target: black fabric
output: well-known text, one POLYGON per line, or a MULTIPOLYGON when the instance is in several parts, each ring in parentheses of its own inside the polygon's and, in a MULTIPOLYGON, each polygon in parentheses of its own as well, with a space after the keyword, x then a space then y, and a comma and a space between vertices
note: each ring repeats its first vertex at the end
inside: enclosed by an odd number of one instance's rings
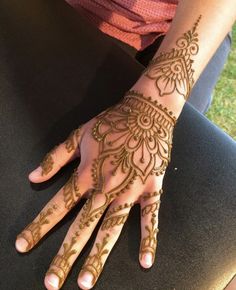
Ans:
MULTIPOLYGON (((1 232, 0 279, 0 290, 44 290, 43 281, 46 270, 58 250, 71 223, 82 204, 75 209, 58 225, 28 254, 18 254, 14 247, 15 237, 35 216, 55 193, 66 181, 79 161, 74 161, 49 181, 42 184, 30 184, 27 178, 28 173, 38 165, 44 155, 56 144, 65 139, 70 131, 119 100, 124 92, 131 87, 142 71, 142 67, 126 53, 74 11, 69 5, 62 1, 34 0, 1 0, 0 5, 0 108, 1 124, 0 160, 1 172, 0 183, 1 197, 0 228, 1 232)), ((159 217, 158 249, 154 266, 149 270, 144 270, 139 266, 138 255, 140 239, 139 205, 134 207, 118 241, 114 248, 94 289, 131 290, 174 290, 221 290, 235 273, 236 249, 236 204, 235 185, 236 163, 236 145, 234 141, 190 106, 186 104, 175 130, 172 160, 165 177, 159 217)), ((77 288, 77 275, 92 246, 96 232, 76 262, 63 288, 72 290, 77 288)))

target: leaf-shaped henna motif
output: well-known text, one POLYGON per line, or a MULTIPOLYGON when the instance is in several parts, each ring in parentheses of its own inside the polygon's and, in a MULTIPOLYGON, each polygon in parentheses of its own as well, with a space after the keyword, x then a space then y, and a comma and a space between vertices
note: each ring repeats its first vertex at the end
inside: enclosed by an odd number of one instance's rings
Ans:
POLYGON ((77 183, 78 173, 76 169, 75 169, 73 173, 63 188, 63 194, 65 205, 65 207, 69 210, 74 207, 74 206, 79 200, 81 196, 80 192, 79 191, 79 187, 77 183))
POLYGON ((127 203, 126 203, 122 205, 122 204, 118 206, 113 208, 107 212, 105 217, 103 221, 101 226, 101 230, 106 230, 111 228, 125 223, 128 217, 129 213, 125 212, 118 214, 115 213, 125 210, 123 209, 126 209, 131 207, 135 204, 133 202, 129 204, 127 203))
POLYGON ((201 14, 191 30, 187 31, 184 35, 177 39, 176 44, 176 48, 174 48, 169 52, 160 53, 158 56, 151 60, 149 64, 145 70, 143 74, 149 78, 155 80, 156 86, 161 97, 165 95, 169 95, 175 92, 181 95, 187 100, 188 97, 194 82, 193 76, 194 72, 192 65, 194 61, 192 57, 197 54, 199 50, 198 39, 198 34, 196 31, 199 22, 201 18, 201 14))
POLYGON ((76 129, 72 131, 68 137, 65 142, 65 146, 68 153, 72 152, 71 151, 75 150, 78 143, 79 138, 80 138, 81 125, 76 129))
POLYGON ((52 156, 55 152, 57 147, 59 146, 57 144, 51 151, 47 153, 41 162, 40 165, 42 168, 41 176, 46 175, 53 169, 54 161, 52 156))

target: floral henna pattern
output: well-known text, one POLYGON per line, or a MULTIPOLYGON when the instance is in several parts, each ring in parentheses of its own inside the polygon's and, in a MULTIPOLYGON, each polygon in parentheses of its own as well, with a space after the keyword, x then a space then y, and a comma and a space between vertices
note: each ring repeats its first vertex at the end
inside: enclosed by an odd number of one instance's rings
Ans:
POLYGON ((151 253, 152 255, 152 262, 154 262, 155 255, 157 244, 157 234, 159 231, 159 229, 155 226, 157 222, 156 217, 157 216, 153 213, 152 212, 151 224, 150 226, 146 225, 145 228, 148 233, 148 235, 144 238, 142 239, 140 247, 140 258, 142 259, 143 254, 147 253, 151 253))
POLYGON ((71 239, 70 243, 64 243, 63 246, 63 253, 55 256, 51 264, 50 265, 49 269, 46 274, 46 275, 51 274, 55 274, 59 279, 59 288, 61 287, 65 280, 71 268, 71 266, 69 262, 70 257, 78 252, 74 249, 73 248, 76 243, 77 239, 74 235, 71 239))
POLYGON ((176 44, 176 48, 172 48, 171 52, 166 52, 162 53, 150 61, 149 65, 148 65, 143 74, 149 78, 154 80, 160 96, 169 95, 175 92, 183 96, 187 100, 194 82, 193 76, 194 72, 192 65, 194 61, 192 57, 197 54, 199 50, 198 39, 197 27, 201 18, 201 14, 191 30, 187 31, 184 35, 177 39, 176 44))
POLYGON ((53 212, 53 210, 57 209, 57 206, 53 204, 52 208, 50 208, 40 213, 38 219, 27 226, 24 231, 17 236, 17 240, 19 238, 24 238, 28 243, 28 247, 27 245, 26 251, 29 251, 33 246, 37 244, 41 237, 41 230, 43 225, 48 224, 49 224, 49 220, 48 218, 53 212))
POLYGON ((105 248, 105 247, 108 242, 109 235, 108 232, 104 238, 103 237, 102 243, 96 243, 97 253, 88 256, 84 265, 81 270, 80 274, 82 274, 87 271, 91 273, 93 277, 92 284, 94 284, 99 276, 103 268, 102 256, 106 254, 108 254, 109 250, 105 248))
POLYGON ((78 178, 78 173, 76 169, 75 169, 73 173, 63 188, 63 195, 66 209, 70 210, 71 209, 75 206, 76 203, 80 200, 81 196, 77 182, 78 178))
MULTIPOLYGON (((172 145, 172 134, 176 119, 171 112, 156 101, 135 91, 128 91, 121 102, 107 109, 96 117, 97 120, 92 129, 92 136, 99 144, 99 151, 98 158, 94 159, 92 165, 93 193, 89 199, 85 203, 80 221, 79 228, 89 227, 90 223, 102 215, 112 200, 129 189, 137 178, 141 178, 143 185, 148 177, 154 174, 159 175, 163 175, 170 159, 170 153, 172 145), (120 170, 121 182, 117 181, 117 185, 110 190, 105 191, 106 178, 109 178, 103 168, 108 164, 112 166, 111 174, 116 175, 120 170), (103 202, 98 206, 96 200, 97 195, 103 198, 103 202)), ((126 217, 121 217, 120 221, 123 222, 126 217)), ((114 223, 117 223, 119 219, 114 223)))

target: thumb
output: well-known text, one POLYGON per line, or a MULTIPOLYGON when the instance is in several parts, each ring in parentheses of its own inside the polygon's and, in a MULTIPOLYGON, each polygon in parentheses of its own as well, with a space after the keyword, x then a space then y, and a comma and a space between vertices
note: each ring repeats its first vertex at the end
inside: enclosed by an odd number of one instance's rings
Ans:
POLYGON ((82 124, 76 129, 71 132, 65 141, 57 145, 46 154, 42 160, 40 164, 36 169, 29 173, 28 177, 31 182, 39 183, 45 181, 49 179, 53 176, 65 165, 76 158, 76 157, 80 157, 80 150, 79 145, 81 140, 82 124))

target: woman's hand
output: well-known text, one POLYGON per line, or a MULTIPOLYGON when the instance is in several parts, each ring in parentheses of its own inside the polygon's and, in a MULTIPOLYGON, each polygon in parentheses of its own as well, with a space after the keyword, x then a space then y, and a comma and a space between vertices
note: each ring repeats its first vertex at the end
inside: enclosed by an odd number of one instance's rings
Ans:
POLYGON ((135 91, 128 91, 120 102, 112 106, 88 122, 83 124, 73 131, 65 141, 52 149, 44 158, 39 167, 29 175, 30 181, 38 183, 48 180, 60 170, 60 168, 75 158, 80 157, 80 163, 67 182, 48 203, 34 220, 17 236, 16 245, 17 251, 26 252, 33 248, 44 235, 52 228, 83 198, 87 200, 70 227, 61 247, 52 262, 46 274, 45 285, 48 289, 59 289, 63 284, 73 264, 90 237, 103 213, 107 210, 90 254, 87 258, 78 276, 78 286, 83 289, 89 289, 93 287, 101 273, 106 260, 116 242, 127 219, 133 205, 139 203, 141 220, 141 239, 139 257, 140 264, 145 268, 150 268, 154 261, 157 244, 158 222, 158 215, 163 177, 170 158, 172 142, 172 134, 176 119, 170 111, 153 99, 135 91))

